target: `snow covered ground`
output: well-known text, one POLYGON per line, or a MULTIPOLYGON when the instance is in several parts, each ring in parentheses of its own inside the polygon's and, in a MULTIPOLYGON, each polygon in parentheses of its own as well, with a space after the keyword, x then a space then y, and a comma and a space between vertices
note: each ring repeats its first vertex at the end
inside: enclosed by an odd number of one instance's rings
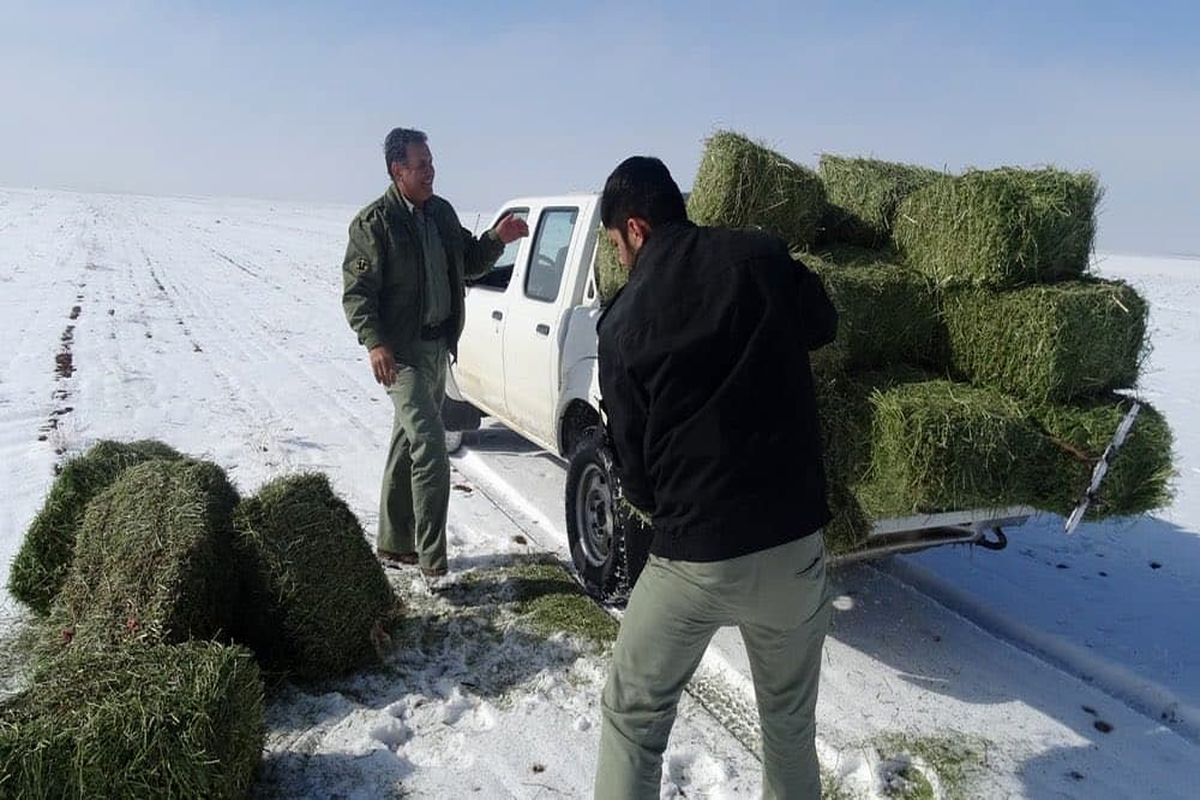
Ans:
MULTIPOLYGON (((1193 797, 1200 777, 1200 744, 1185 723, 1200 700, 1200 649, 1194 621, 1200 608, 1200 431, 1195 400, 1200 262, 1113 256, 1102 260, 1100 272, 1133 280, 1152 303, 1155 350, 1144 381, 1145 395, 1166 414, 1176 434, 1180 476, 1177 502, 1162 514, 1129 523, 1086 526, 1066 540, 1048 518, 1012 531, 1010 549, 999 554, 943 549, 879 566, 848 567, 837 575, 836 624, 826 648, 818 721, 823 765, 852 796, 879 797, 903 765, 887 759, 907 753, 931 764, 948 797, 1193 797)), ((52 480, 54 463, 100 438, 154 437, 222 464, 245 493, 280 472, 308 468, 326 471, 370 530, 391 413, 341 315, 339 267, 347 222, 356 209, 264 202, 0 190, 0 580, 52 480)), ((435 596, 404 572, 393 577, 421 621, 421 648, 402 650, 384 669, 320 686, 287 687, 274 696, 269 715, 271 735, 258 794, 264 796, 579 797, 588 795, 598 735, 597 701, 605 669, 605 648, 568 637, 537 638, 456 600, 457 582, 435 596)), ((450 529, 453 571, 467 576, 537 551, 563 556, 562 465, 501 428, 488 427, 456 459, 450 529)), ((737 634, 718 635, 671 742, 663 796, 753 797, 758 765, 747 747, 749 682, 737 634)), ((6 596, 0 611, 12 625, 20 613, 6 596)))

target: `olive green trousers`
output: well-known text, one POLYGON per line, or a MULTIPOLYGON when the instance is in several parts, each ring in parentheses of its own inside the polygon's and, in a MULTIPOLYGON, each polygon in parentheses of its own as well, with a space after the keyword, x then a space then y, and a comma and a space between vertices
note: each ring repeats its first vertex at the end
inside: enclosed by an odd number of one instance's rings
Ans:
POLYGON ((652 556, 631 594, 614 649, 609 677, 602 699, 603 722, 594 796, 606 800, 636 800, 659 797, 662 761, 681 693, 696 669, 717 628, 737 624, 744 641, 752 673, 763 739, 763 797, 772 800, 820 798, 820 774, 815 748, 815 717, 822 647, 830 619, 823 541, 820 532, 792 542, 735 559, 707 563, 675 561, 652 556))
POLYGON ((423 342, 413 364, 397 364, 396 380, 387 390, 394 408, 393 429, 382 482, 377 548, 395 553, 417 553, 422 567, 443 569, 447 566, 446 527, 450 490, 450 472, 441 413, 446 381, 447 349, 443 341, 423 342))

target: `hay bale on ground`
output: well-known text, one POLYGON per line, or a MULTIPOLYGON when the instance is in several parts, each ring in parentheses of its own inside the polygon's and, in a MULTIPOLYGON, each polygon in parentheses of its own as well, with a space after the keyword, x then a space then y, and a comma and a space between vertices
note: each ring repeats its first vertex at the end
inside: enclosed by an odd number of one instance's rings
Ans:
POLYGON ((235 636, 253 649, 264 666, 311 678, 324 677, 352 670, 377 657, 375 644, 399 614, 399 603, 353 512, 334 492, 324 474, 305 474, 275 479, 238 506, 235 516, 235 550, 242 575, 243 597, 235 636))
POLYGON ((709 138, 688 201, 688 215, 698 224, 739 228, 759 227, 779 236, 795 247, 807 247, 814 244, 826 203, 825 191, 820 179, 814 171, 794 163, 782 155, 737 133, 721 131, 709 138))
POLYGON ((985 171, 971 171, 959 177, 936 181, 913 193, 900 203, 894 225, 894 238, 910 266, 923 272, 942 285, 969 285, 998 288, 1075 278, 1086 270, 1095 235, 1095 214, 1101 193, 1096 177, 1089 173, 1073 173, 1049 168, 1033 170, 1005 168, 985 171))
POLYGON ((868 247, 880 247, 890 242, 893 222, 899 203, 912 192, 947 176, 937 171, 923 167, 864 158, 850 158, 827 154, 821 154, 818 172, 825 186, 828 203, 823 238, 827 241, 855 243, 868 247))
POLYGON ((181 459, 182 455, 163 443, 149 440, 129 442, 100 441, 83 454, 68 461, 54 482, 42 508, 32 522, 12 566, 8 587, 13 596, 40 614, 47 614, 67 575, 74 555, 76 539, 88 504, 94 496, 109 486, 128 467, 153 459, 181 459))
POLYGON ((947 292, 943 300, 943 315, 948 337, 951 367, 971 383, 989 386, 1037 403, 1062 400, 1135 385, 1144 348, 1148 304, 1130 287, 1120 281, 1077 281, 999 292, 968 290, 947 292))
MULTIPOLYGON (((1090 482, 1094 466, 1111 440, 1133 401, 1116 395, 1091 400, 1079 405, 1044 405, 1035 412, 1035 418, 1047 434, 1043 449, 1044 473, 1038 484, 1035 506, 1066 515, 1075 507, 1090 482)), ((1100 488, 1099 495, 1089 508, 1088 519, 1138 515, 1168 505, 1172 495, 1171 481, 1174 475, 1171 431, 1162 415, 1150 405, 1144 404, 1122 448, 1118 451, 1100 488)))
POLYGON ((867 266, 861 255, 855 254, 856 261, 849 267, 813 254, 800 256, 801 261, 819 275, 838 313, 838 329, 835 341, 813 354, 813 365, 818 371, 871 369, 898 364, 907 364, 937 367, 944 365, 946 358, 945 332, 939 315, 936 289, 924 275, 881 260, 867 266))
POLYGON ((597 235, 597 243, 594 264, 594 277, 597 289, 602 305, 606 306, 626 284, 630 273, 620 265, 617 249, 609 239, 605 230, 601 226, 597 235))
POLYGON ((239 498, 220 467, 205 461, 151 461, 128 469, 89 505, 76 546, 75 561, 52 614, 56 622, 70 626, 72 642, 79 645, 132 642, 173 642, 214 637, 228 629, 236 585, 230 566, 233 510, 239 498))
POLYGON ((257 666, 248 650, 196 642, 178 645, 135 646, 99 651, 75 651, 41 667, 31 688, 0 705, 0 796, 30 798, 66 797, 211 798, 243 798, 251 786, 264 744, 263 691, 257 666))
POLYGON ((1037 456, 1045 441, 1016 401, 994 391, 938 380, 898 385, 872 395, 873 423, 868 480, 854 488, 869 515, 875 518, 974 508, 998 508, 1030 502, 1040 477, 1037 456))

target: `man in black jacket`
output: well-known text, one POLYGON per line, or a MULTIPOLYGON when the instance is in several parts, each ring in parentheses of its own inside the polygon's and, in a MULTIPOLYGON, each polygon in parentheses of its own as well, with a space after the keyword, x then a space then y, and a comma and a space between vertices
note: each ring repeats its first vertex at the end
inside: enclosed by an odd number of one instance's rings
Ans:
POLYGON ((653 517, 651 556, 629 599, 603 698, 603 723, 596 787, 597 798, 658 797, 663 754, 681 694, 718 627, 738 624, 747 648, 762 726, 765 798, 817 798, 821 792, 815 748, 815 714, 821 650, 829 619, 821 529, 829 520, 817 414, 808 352, 834 339, 837 316, 817 276, 790 258, 784 242, 760 232, 698 227, 687 221, 684 199, 666 167, 655 158, 633 157, 620 164, 608 179, 601 201, 601 220, 631 278, 599 321, 599 374, 624 498, 653 517))

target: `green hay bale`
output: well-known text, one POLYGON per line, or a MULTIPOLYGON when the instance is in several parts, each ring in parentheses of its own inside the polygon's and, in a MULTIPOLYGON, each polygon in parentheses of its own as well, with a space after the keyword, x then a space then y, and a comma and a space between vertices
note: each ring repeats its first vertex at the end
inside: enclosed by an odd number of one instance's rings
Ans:
MULTIPOLYGON (((1090 483, 1093 468, 1111 440, 1131 404, 1129 397, 1110 396, 1094 399, 1078 405, 1046 405, 1035 411, 1035 418, 1047 434, 1042 451, 1044 473, 1038 484, 1035 506, 1066 515, 1073 509, 1090 483)), ((1144 403, 1123 445, 1113 460, 1096 499, 1089 508, 1088 519, 1136 515, 1166 506, 1171 502, 1173 477, 1172 436, 1168 423, 1156 409, 1144 403)))
POLYGON ((178 645, 139 646, 74 652, 44 666, 30 689, 0 704, 0 797, 27 798, 93 797, 180 798, 243 798, 252 784, 264 744, 263 689, 252 655, 243 649, 197 642, 178 645))
POLYGON ((597 289, 602 305, 607 306, 628 281, 629 271, 620 266, 617 249, 609 239, 605 230, 601 227, 598 232, 594 266, 594 276, 597 289))
POLYGON ((1136 382, 1143 352, 1148 306, 1134 290, 1122 282, 1091 280, 1030 287, 1004 292, 973 290, 947 292, 943 302, 943 314, 948 336, 952 369, 972 383, 994 387, 1032 402, 1059 401, 1107 390, 1132 387, 1136 382))
POLYGON ((986 171, 971 171, 957 178, 936 181, 908 196, 899 206, 894 226, 894 237, 909 265, 927 274, 941 285, 970 285, 990 287, 1008 287, 1080 277, 1086 270, 1095 235, 1095 211, 1102 192, 1094 175, 1049 169, 1027 170, 1008 168, 986 171))
POLYGON ((869 247, 884 246, 890 241, 893 222, 899 203, 912 192, 946 176, 942 173, 922 167, 863 158, 849 158, 828 154, 821 154, 819 172, 827 192, 828 208, 826 215, 824 238, 829 241, 856 243, 869 247))
POLYGON ((796 248, 814 244, 826 203, 824 186, 815 172, 792 162, 780 154, 733 132, 721 131, 709 138, 688 201, 689 217, 698 224, 739 228, 759 227, 779 236, 796 248))
POLYGON ((875 394, 902 384, 929 381, 933 376, 923 370, 903 365, 897 365, 884 369, 851 373, 831 371, 814 375, 814 381, 826 471, 831 483, 854 487, 865 480, 870 467, 875 394))
POLYGON ((107 487, 127 468, 151 459, 181 459, 182 455, 165 444, 150 440, 128 442, 100 441, 82 455, 68 461, 55 481, 42 508, 31 524, 12 566, 8 587, 13 596, 40 614, 48 613, 68 574, 74 555, 76 537, 81 526, 87 505, 94 496, 107 487))
POLYGON ((940 380, 900 385, 875 393, 869 479, 855 490, 872 518, 975 508, 994 509, 1029 502, 1038 479, 1037 457, 1044 440, 1015 400, 993 391, 940 380))
POLYGON ((863 255, 855 254, 854 266, 845 266, 811 254, 800 257, 803 262, 820 276, 838 313, 838 329, 835 341, 813 355, 814 368, 819 371, 871 369, 899 363, 937 367, 945 363, 946 355, 945 333, 940 319, 935 288, 922 274, 880 261, 867 265, 863 255))
POLYGON ((264 667, 287 671, 300 677, 315 678, 344 673, 377 658, 376 644, 399 615, 399 603, 370 547, 357 518, 321 474, 304 474, 276 479, 239 505, 235 514, 235 552, 242 575, 243 595, 235 636, 254 649, 264 667))
POLYGON ((208 462, 184 461, 153 461, 131 467, 89 504, 77 543, 75 561, 52 614, 55 622, 69 626, 72 643, 172 642, 213 637, 228 629, 236 584, 229 568, 233 510, 239 498, 220 467, 208 462))

